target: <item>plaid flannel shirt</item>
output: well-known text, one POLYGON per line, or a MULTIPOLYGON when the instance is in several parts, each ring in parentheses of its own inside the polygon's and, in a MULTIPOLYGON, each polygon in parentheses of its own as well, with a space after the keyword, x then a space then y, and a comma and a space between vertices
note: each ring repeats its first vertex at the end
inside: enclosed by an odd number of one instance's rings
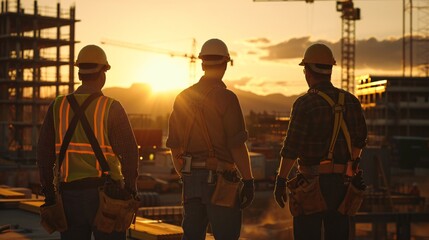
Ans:
MULTIPOLYGON (((298 98, 293 105, 290 122, 281 153, 282 157, 289 159, 299 159, 299 164, 304 165, 318 165, 321 161, 327 157, 332 136, 334 116, 331 106, 320 96, 312 89, 324 92, 331 97, 334 102, 338 102, 338 96, 340 91, 345 92, 345 109, 343 115, 350 134, 352 147, 362 148, 366 145, 367 133, 367 129, 362 109, 359 100, 352 94, 334 87, 331 82, 323 82, 313 87, 304 95, 298 98)), ((346 140, 341 130, 335 145, 333 158, 335 163, 345 164, 350 158, 351 154, 349 153, 346 140)))

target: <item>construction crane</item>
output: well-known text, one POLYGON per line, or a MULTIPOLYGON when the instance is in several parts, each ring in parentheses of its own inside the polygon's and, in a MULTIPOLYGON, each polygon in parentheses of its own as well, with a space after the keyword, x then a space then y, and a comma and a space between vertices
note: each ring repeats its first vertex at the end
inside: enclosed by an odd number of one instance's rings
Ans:
POLYGON ((188 58, 189 60, 189 71, 190 79, 191 81, 195 81, 196 73, 196 41, 194 37, 192 40, 192 46, 191 53, 186 53, 175 51, 168 50, 160 48, 156 48, 141 44, 135 43, 126 42, 117 40, 109 39, 103 39, 101 40, 101 44, 105 44, 115 46, 128 48, 145 51, 150 52, 158 53, 162 54, 166 54, 172 57, 181 57, 188 58))
MULTIPOLYGON (((350 92, 354 92, 354 81, 355 76, 354 72, 355 66, 355 21, 360 19, 360 8, 354 8, 353 0, 336 0, 336 10, 341 13, 342 25, 341 48, 341 88, 350 92)), ((312 3, 317 0, 252 0, 255 2, 262 2, 295 1, 304 1, 307 3, 312 3)), ((331 0, 324 0, 327 1, 333 1, 331 0)))

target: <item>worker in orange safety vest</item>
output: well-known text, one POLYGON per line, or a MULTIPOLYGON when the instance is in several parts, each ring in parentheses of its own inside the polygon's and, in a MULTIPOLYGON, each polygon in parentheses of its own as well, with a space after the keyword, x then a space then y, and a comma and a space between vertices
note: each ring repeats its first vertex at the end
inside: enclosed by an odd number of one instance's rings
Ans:
POLYGON ((108 62, 105 52, 99 47, 95 45, 87 45, 80 51, 75 64, 79 69, 78 75, 82 83, 74 92, 68 95, 60 95, 50 105, 40 131, 37 152, 37 160, 42 188, 42 192, 45 196, 45 203, 41 208, 42 224, 48 225, 48 230, 61 232, 61 239, 91 239, 92 233, 96 239, 126 239, 125 231, 107 233, 99 231, 92 226, 99 206, 99 193, 98 188, 106 184, 106 175, 112 181, 133 195, 136 191, 135 184, 138 166, 138 149, 132 129, 125 111, 119 102, 109 97, 104 96, 101 90, 106 82, 106 73, 111 67, 108 62), (59 205, 63 206, 66 223, 61 226, 54 226, 59 223, 46 222, 47 217, 42 210, 59 205), (98 159, 105 158, 104 164, 98 159), (72 107, 78 105, 78 109, 72 107))

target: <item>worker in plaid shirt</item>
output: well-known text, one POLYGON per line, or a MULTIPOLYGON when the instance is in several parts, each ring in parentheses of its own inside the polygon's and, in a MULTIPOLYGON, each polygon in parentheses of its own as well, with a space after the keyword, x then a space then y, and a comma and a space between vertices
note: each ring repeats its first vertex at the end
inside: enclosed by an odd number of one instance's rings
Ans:
MULTIPOLYGON (((362 109, 359 101, 355 96, 348 92, 334 87, 331 81, 332 68, 335 64, 335 60, 331 51, 325 44, 314 44, 307 49, 300 65, 304 66, 303 70, 309 89, 307 93, 296 100, 293 106, 288 130, 281 153, 282 157, 275 187, 274 196, 279 206, 283 208, 287 200, 286 185, 291 189, 291 182, 288 177, 296 161, 298 166, 298 177, 311 183, 312 179, 317 179, 315 193, 319 192, 320 198, 307 197, 290 199, 289 205, 293 218, 295 239, 321 239, 321 227, 324 226, 324 239, 348 239, 349 233, 349 216, 338 212, 337 210, 345 197, 348 186, 344 184, 347 177, 347 164, 359 159, 362 150, 366 144, 367 134, 367 129, 362 109), (324 93, 338 105, 339 94, 344 95, 344 104, 339 108, 348 131, 338 127, 339 131, 337 137, 333 139, 334 120, 335 116, 333 108, 325 98, 320 95, 324 93), (308 199, 310 209, 305 210, 303 200, 308 199), (296 209, 302 211, 298 215, 296 209), (295 205, 291 206, 293 200, 295 205), (349 134, 350 138, 345 137, 349 134)), ((358 180, 362 182, 361 174, 358 180)))

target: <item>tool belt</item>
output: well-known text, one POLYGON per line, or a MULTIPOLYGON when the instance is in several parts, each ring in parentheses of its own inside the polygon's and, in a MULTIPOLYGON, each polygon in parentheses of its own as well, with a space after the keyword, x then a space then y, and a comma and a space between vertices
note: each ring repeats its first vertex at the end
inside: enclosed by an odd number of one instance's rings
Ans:
POLYGON ((114 231, 121 232, 125 231, 128 229, 135 218, 136 213, 140 204, 140 202, 136 199, 129 193, 126 190, 122 189, 118 186, 109 187, 105 185, 105 186, 99 188, 99 207, 97 213, 95 217, 94 224, 95 228, 101 232, 110 233, 114 231))
POLYGON ((191 168, 204 169, 215 171, 219 170, 218 169, 218 164, 219 160, 215 157, 209 157, 204 161, 193 161, 191 164, 191 168))
POLYGON ((352 183, 349 183, 346 194, 343 201, 342 202, 337 210, 342 214, 345 215, 352 216, 356 215, 356 214, 360 207, 362 203, 364 198, 364 194, 365 190, 360 190, 355 187, 352 183))
POLYGON ((295 217, 302 215, 307 215, 320 212, 327 210, 327 206, 324 199, 320 188, 318 175, 305 178, 303 174, 299 174, 287 182, 287 187, 289 190, 288 194, 289 196, 289 206, 291 214, 295 217))
POLYGON ((63 190, 74 190, 91 189, 95 189, 101 186, 103 186, 106 180, 102 177, 87 177, 89 178, 85 178, 69 182, 60 182, 60 189, 63 190))
POLYGON ((299 165, 298 168, 299 172, 300 172, 306 175, 311 175, 315 176, 320 174, 324 174, 339 173, 344 174, 346 171, 347 165, 343 164, 333 164, 331 160, 330 163, 326 164, 315 165, 307 166, 303 165, 299 165))
POLYGON ((46 206, 42 205, 39 210, 40 210, 41 222, 42 227, 50 234, 54 232, 54 231, 63 232, 67 230, 67 222, 64 210, 62 199, 60 195, 56 193, 56 199, 55 204, 48 206, 46 206))
POLYGON ((215 205, 232 208, 237 206, 238 199, 240 186, 241 182, 234 164, 228 162, 222 161, 217 161, 217 167, 216 174, 217 176, 215 189, 212 195, 211 199, 211 203, 215 205))

